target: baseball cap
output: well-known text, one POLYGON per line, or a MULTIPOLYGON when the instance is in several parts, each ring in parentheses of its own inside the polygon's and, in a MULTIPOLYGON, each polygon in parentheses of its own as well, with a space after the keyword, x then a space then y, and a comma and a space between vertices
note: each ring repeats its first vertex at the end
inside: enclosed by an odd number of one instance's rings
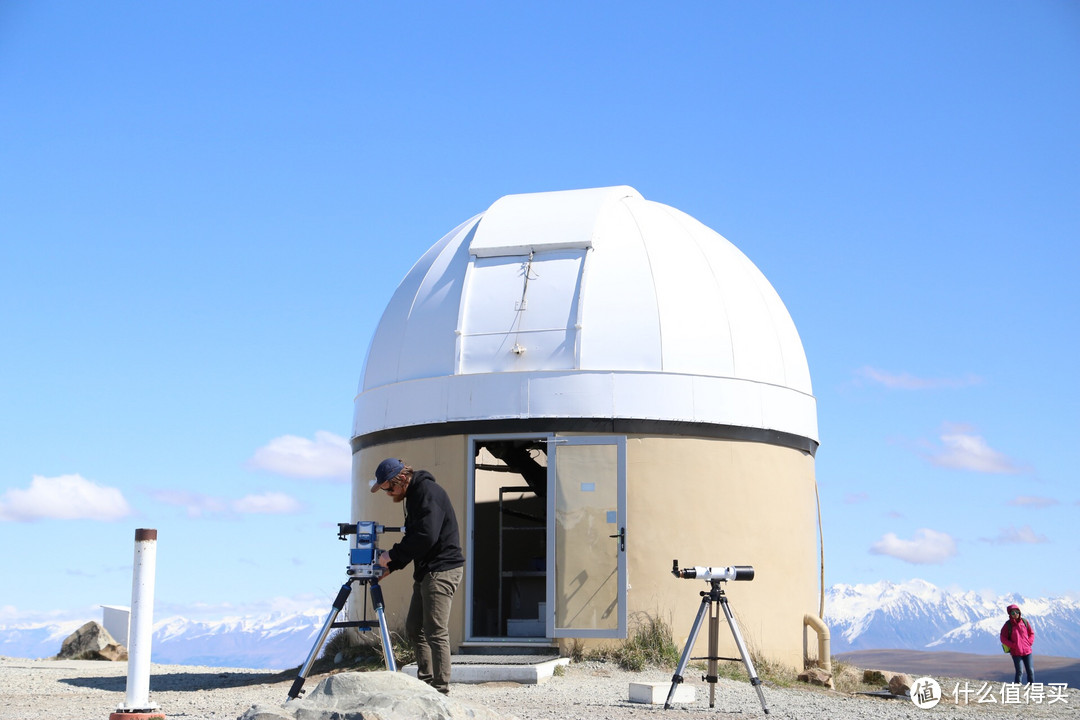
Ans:
POLYGON ((381 489, 383 485, 397 477, 404 469, 405 465, 400 459, 394 458, 387 458, 382 461, 376 469, 375 478, 369 492, 375 493, 381 489))

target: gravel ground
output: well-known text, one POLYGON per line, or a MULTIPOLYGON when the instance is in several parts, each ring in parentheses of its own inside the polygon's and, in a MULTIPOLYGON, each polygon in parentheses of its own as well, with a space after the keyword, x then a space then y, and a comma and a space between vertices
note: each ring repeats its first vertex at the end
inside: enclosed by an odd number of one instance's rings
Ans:
MULTIPOLYGON (((452 697, 465 703, 483 706, 523 720, 633 719, 728 718, 764 717, 756 693, 748 683, 723 679, 717 684, 715 708, 708 708, 708 685, 688 675, 688 683, 696 687, 696 701, 665 711, 659 707, 628 702, 629 682, 670 683, 671 671, 655 670, 633 673, 605 664, 589 662, 568 666, 566 673, 538 686, 500 683, 452 685, 452 697)), ((125 699, 126 663, 0 658, 0 720, 105 720, 125 699)), ((1068 688, 1057 702, 1000 701, 1001 684, 987 684, 998 694, 996 703, 976 702, 982 681, 968 681, 971 692, 969 705, 956 706, 951 697, 958 680, 937 677, 946 697, 937 707, 923 711, 907 700, 845 695, 813 688, 763 688, 771 718, 807 720, 909 719, 951 718, 983 720, 1070 718, 1080 720, 1080 689, 1068 688)), ((293 678, 269 671, 188 666, 153 665, 150 698, 168 717, 201 720, 235 720, 254 704, 274 704, 285 700, 293 678)), ((312 676, 305 687, 313 688, 321 677, 312 676)))

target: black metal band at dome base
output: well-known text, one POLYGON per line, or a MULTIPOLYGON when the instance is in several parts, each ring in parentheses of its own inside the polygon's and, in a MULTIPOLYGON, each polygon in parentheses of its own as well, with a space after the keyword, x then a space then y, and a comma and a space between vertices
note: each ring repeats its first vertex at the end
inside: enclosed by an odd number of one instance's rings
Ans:
POLYGON ((817 441, 790 433, 767 429, 699 422, 616 418, 580 418, 547 417, 543 418, 518 418, 458 421, 415 425, 376 431, 352 438, 351 445, 354 453, 365 448, 401 441, 453 435, 545 433, 594 433, 722 439, 761 443, 798 450, 814 456, 819 445, 817 441))

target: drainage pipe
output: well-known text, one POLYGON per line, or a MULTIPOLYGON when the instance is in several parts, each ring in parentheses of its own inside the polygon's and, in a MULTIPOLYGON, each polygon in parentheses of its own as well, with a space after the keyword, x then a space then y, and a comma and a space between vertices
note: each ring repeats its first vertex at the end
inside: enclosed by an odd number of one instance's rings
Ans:
POLYGON ((814 615, 809 614, 805 614, 803 619, 804 629, 804 658, 808 658, 808 653, 806 627, 808 626, 814 629, 818 637, 818 661, 822 669, 831 674, 832 670, 831 665, 831 642, 829 629, 822 619, 814 615))

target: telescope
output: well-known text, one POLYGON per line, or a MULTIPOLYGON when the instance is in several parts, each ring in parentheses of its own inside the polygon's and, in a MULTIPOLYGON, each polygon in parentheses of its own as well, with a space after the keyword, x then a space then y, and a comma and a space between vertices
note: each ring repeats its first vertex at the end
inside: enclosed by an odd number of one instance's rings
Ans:
POLYGON ((749 581, 754 579, 755 571, 752 566, 744 565, 720 567, 707 566, 679 567, 678 559, 674 559, 671 572, 676 578, 705 580, 710 584, 708 591, 700 591, 702 601, 673 677, 664 709, 670 709, 679 684, 684 681, 683 673, 691 659, 707 661, 707 673, 703 678, 709 685, 709 707, 714 708, 716 685, 718 681, 718 660, 736 661, 741 659, 747 671, 751 684, 756 691, 764 714, 770 714, 761 687, 761 683, 730 607, 722 583, 729 581, 749 581), (718 655, 718 631, 721 612, 726 619, 741 658, 722 657, 718 655), (691 653, 705 617, 709 619, 708 656, 691 658, 691 653))
POLYGON ((750 581, 754 579, 755 571, 752 566, 743 565, 722 567, 708 567, 698 566, 679 568, 677 558, 673 563, 672 574, 682 579, 699 579, 707 581, 750 581))
POLYGON ((401 527, 389 527, 370 521, 360 521, 353 523, 338 523, 338 539, 345 540, 350 536, 355 537, 350 545, 349 564, 346 570, 348 577, 360 580, 368 580, 380 578, 386 570, 377 564, 381 552, 378 546, 378 535, 387 532, 401 532, 401 527))
POLYGON ((298 698, 317 657, 331 630, 335 628, 355 628, 361 631, 379 628, 387 671, 395 672, 397 668, 390 635, 385 616, 385 605, 379 580, 387 571, 377 563, 382 552, 378 546, 378 536, 385 532, 403 532, 402 527, 387 527, 372 521, 360 521, 349 523, 338 523, 338 539, 343 540, 353 537, 350 544, 349 563, 346 569, 347 579, 340 589, 329 613, 306 660, 303 664, 288 694, 290 700, 298 698), (366 596, 370 590, 371 604, 376 614, 377 620, 367 620, 366 602, 361 605, 364 609, 364 619, 356 621, 336 622, 336 618, 343 609, 353 589, 354 582, 364 586, 366 596))

